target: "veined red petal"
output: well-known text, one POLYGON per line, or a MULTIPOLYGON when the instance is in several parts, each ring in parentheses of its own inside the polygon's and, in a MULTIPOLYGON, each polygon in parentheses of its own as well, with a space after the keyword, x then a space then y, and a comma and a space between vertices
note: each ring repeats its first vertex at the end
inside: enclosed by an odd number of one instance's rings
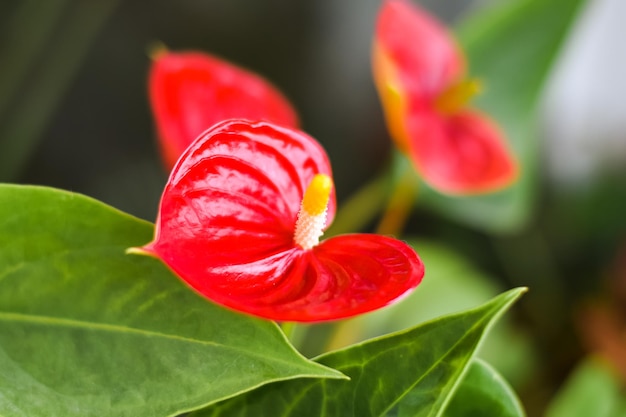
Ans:
MULTIPOLYGON (((169 265, 183 277, 211 268, 254 262, 274 255, 292 247, 294 227, 304 191, 314 176, 319 173, 331 175, 331 169, 327 156, 319 144, 303 133, 263 122, 251 122, 234 119, 216 124, 190 145, 172 171, 161 200, 155 240, 151 246, 169 265)), ((331 193, 328 211, 328 225, 332 221, 335 210, 335 194, 331 193)))
POLYGON ((290 103, 278 90, 262 77, 238 67, 228 62, 200 52, 186 52, 180 53, 164 52, 157 55, 150 70, 149 83, 150 99, 165 163, 170 170, 182 153, 198 135, 219 121, 232 118, 239 118, 270 121, 283 126, 297 128, 298 124, 297 116, 290 103))
MULTIPOLYGON (((387 237, 371 235, 349 235, 332 238, 308 250, 302 248, 294 240, 296 218, 306 189, 317 174, 331 175, 328 159, 320 145, 313 139, 301 132, 264 122, 253 123, 245 120, 228 120, 215 125, 198 138, 184 153, 175 166, 162 196, 154 240, 139 250, 159 257, 190 286, 209 299, 236 310, 279 321, 321 321, 343 318, 380 308, 392 302, 420 283, 424 272, 423 264, 415 252, 405 243, 387 237)), ((328 203, 328 219, 332 220, 335 210, 335 195, 332 191, 328 203)))
POLYGON ((334 237, 324 241, 311 251, 296 250, 285 254, 281 261, 280 278, 268 275, 266 280, 276 284, 272 291, 252 293, 235 301, 230 299, 231 307, 263 317, 280 321, 316 322, 345 318, 375 310, 397 301, 421 282, 424 274, 424 265, 413 249, 403 242, 385 236, 365 234, 353 234, 334 237))
POLYGON ((449 194, 470 194, 494 191, 510 184, 517 178, 518 172, 517 164, 512 158, 503 135, 494 123, 485 115, 476 111, 464 111, 445 118, 431 112, 419 111, 409 118, 408 128, 413 139, 409 152, 411 158, 426 182, 436 189, 449 194))
MULTIPOLYGON (((241 192, 247 195, 258 195, 260 200, 275 207, 290 227, 294 224, 304 192, 315 175, 320 173, 332 176, 329 159, 325 151, 317 141, 302 132, 267 122, 253 122, 237 119, 230 119, 215 125, 198 137, 196 141, 188 147, 170 174, 166 190, 199 189, 210 184, 231 192, 241 188, 241 192), (262 180, 265 186, 234 181, 236 174, 207 177, 204 171, 222 159, 232 160, 231 164, 237 163, 250 166, 262 180), (286 212, 280 207, 285 207, 286 212)), ((336 207, 335 192, 332 189, 327 212, 327 225, 333 222, 336 207)), ((247 171, 242 169, 241 174, 247 171)))
MULTIPOLYGON (((424 275, 424 265, 413 249, 404 242, 385 236, 370 234, 351 234, 337 236, 322 242, 312 250, 316 258, 316 264, 313 272, 316 276, 317 285, 311 289, 307 298, 299 302, 302 305, 308 304, 307 308, 300 316, 309 315, 311 321, 327 318, 342 318, 375 310, 397 301, 420 283, 424 275)), ((293 305, 288 308, 296 309, 293 305)))
POLYGON ((283 252, 250 263, 228 265, 209 269, 206 274, 185 275, 174 268, 191 286, 211 300, 233 309, 269 319, 281 321, 315 322, 333 320, 349 317, 378 309, 397 301, 421 282, 424 274, 424 265, 414 251, 405 242, 379 235, 354 234, 338 236, 324 241, 310 252, 294 247, 283 252))

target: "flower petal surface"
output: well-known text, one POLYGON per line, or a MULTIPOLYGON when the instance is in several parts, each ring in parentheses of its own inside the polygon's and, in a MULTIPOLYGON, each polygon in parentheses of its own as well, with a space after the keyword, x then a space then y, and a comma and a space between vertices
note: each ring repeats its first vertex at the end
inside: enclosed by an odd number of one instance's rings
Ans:
POLYGON ((318 322, 349 317, 378 309, 398 300, 421 282, 424 274, 424 265, 414 251, 402 241, 383 236, 370 234, 352 234, 334 237, 324 241, 311 251, 291 250, 269 261, 278 267, 265 277, 273 284, 272 289, 252 290, 235 297, 224 297, 220 295, 222 303, 235 309, 278 321, 318 322))
MULTIPOLYGON (((303 133, 264 122, 250 122, 243 120, 232 119, 217 124, 205 132, 188 148, 172 171, 161 200, 157 225, 157 238, 153 244, 168 265, 179 264, 174 270, 184 276, 192 275, 200 268, 204 270, 226 266, 243 265, 267 258, 292 247, 294 227, 304 191, 316 173, 331 175, 331 168, 325 152, 317 142, 303 133)), ((328 207, 328 224, 332 221, 335 210, 335 198, 333 192, 328 207)), ((232 270, 231 275, 240 273, 232 270)))
POLYGON ((464 58, 454 40, 438 22, 406 0, 385 0, 379 13, 375 31, 373 64, 375 69, 393 66, 393 74, 383 72, 377 79, 377 83, 383 86, 388 83, 395 85, 408 95, 420 97, 424 100, 433 100, 447 87, 465 75, 465 63, 464 58))
POLYGON ((406 0, 385 0, 378 17, 373 50, 373 66, 375 82, 380 96, 390 134, 400 150, 409 156, 418 172, 428 184, 442 193, 464 195, 497 191, 513 182, 517 177, 517 165, 508 147, 505 136, 487 116, 467 108, 467 102, 478 89, 477 83, 465 80, 465 63, 462 53, 449 33, 433 18, 406 0))
MULTIPOLYGON (((273 320, 306 322, 332 320, 351 316, 382 307, 394 301, 419 284, 424 272, 423 264, 413 249, 401 241, 378 235, 346 235, 332 238, 306 250, 294 242, 295 225, 305 192, 317 174, 332 175, 328 158, 319 144, 304 133, 269 123, 232 119, 214 125, 189 146, 173 169, 162 197, 156 226, 155 239, 140 250, 160 258, 191 287, 213 301, 233 309, 273 320)), ((332 221, 335 211, 335 195, 333 189, 328 200, 326 226, 332 221)))
POLYGON ((413 139, 408 154, 426 182, 436 189, 449 194, 460 194, 465 195, 496 191, 510 184, 517 178, 518 172, 517 164, 511 157, 503 135, 496 125, 485 115, 479 112, 467 110, 444 118, 426 111, 414 112, 408 120, 408 130, 413 139))
POLYGON ((184 150, 201 133, 216 123, 226 119, 235 118, 270 121, 285 126, 297 128, 298 118, 289 101, 269 82, 257 75, 216 57, 198 52, 164 52, 157 55, 150 70, 149 83, 150 99, 165 163, 170 170, 184 150))

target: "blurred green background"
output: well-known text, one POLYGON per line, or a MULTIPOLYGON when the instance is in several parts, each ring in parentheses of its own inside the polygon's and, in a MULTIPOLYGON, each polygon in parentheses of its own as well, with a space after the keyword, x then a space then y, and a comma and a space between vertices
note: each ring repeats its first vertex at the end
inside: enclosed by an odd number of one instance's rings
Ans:
MULTIPOLYGON (((298 109, 304 130, 319 140, 331 155, 340 205, 390 166, 393 153, 371 77, 369 53, 378 0, 306 1, 253 0, 205 1, 4 0, 0 5, 0 182, 43 184, 83 193, 143 218, 154 220, 161 191, 167 177, 159 161, 146 91, 150 47, 159 42, 173 50, 194 49, 211 52, 265 76, 285 93, 298 109)), ((626 5, 618 0, 598 0, 581 3, 556 0, 550 14, 567 15, 562 38, 550 38, 543 31, 550 23, 531 29, 533 11, 527 11, 521 27, 528 29, 515 41, 532 46, 554 41, 545 70, 547 83, 537 82, 540 105, 532 110, 538 154, 529 180, 527 213, 512 227, 497 231, 449 211, 466 212, 465 200, 445 200, 437 204, 416 205, 403 232, 423 256, 432 281, 410 309, 367 320, 353 337, 358 339, 439 314, 475 305, 501 290, 515 286, 530 286, 530 291, 511 316, 503 335, 485 354, 514 384, 531 416, 544 410, 585 357, 599 354, 620 379, 626 378, 626 108, 622 102, 626 92, 626 53, 623 46, 626 5)), ((482 14, 460 32, 470 48, 491 10, 488 2, 451 0, 420 3, 452 26, 474 13, 482 14)), ((543 65, 530 56, 514 69, 522 75, 543 65)), ((469 64, 479 72, 495 71, 488 60, 469 64)), ((519 83, 515 73, 499 72, 501 83, 519 83)), ((497 2, 497 7, 538 1, 497 2)), ((373 231, 376 217, 362 226, 373 231)), ((514 105, 524 97, 507 96, 514 105)), ((308 335, 314 338, 322 326, 308 335)), ((488 109, 489 89, 484 104, 488 109)))

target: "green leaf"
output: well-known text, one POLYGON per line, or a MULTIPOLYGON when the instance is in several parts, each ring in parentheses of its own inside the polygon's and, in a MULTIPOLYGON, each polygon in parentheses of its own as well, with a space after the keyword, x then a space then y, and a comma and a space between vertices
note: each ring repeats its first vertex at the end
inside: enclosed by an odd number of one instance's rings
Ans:
POLYGON ((497 1, 498 7, 488 9, 464 22, 460 30, 460 40, 467 54, 472 76, 483 80, 486 86, 485 94, 478 96, 476 104, 497 120, 508 137, 521 166, 521 175, 517 183, 505 190, 492 194, 467 197, 452 197, 439 194, 425 186, 420 197, 426 205, 449 217, 492 232, 502 232, 518 229, 527 222, 531 214, 536 192, 536 186, 539 161, 539 141, 537 129, 537 107, 548 76, 564 44, 564 40, 574 22, 583 0, 517 0, 501 3, 497 1))
POLYGON ((473 361, 451 401, 444 412, 443 417, 472 417, 476 416, 487 417, 524 417, 525 413, 518 398, 505 380, 490 365, 479 359, 473 361))
POLYGON ((303 377, 342 378, 340 373, 307 360, 293 349, 275 324, 228 311, 205 300, 189 289, 156 259, 124 253, 126 248, 147 243, 152 237, 153 229, 151 225, 81 195, 46 188, 0 185, 0 415, 15 417, 88 416, 107 417, 168 416, 202 407, 273 381, 303 377))
POLYGON ((379 338, 341 350, 320 356, 317 361, 325 365, 339 370, 350 377, 350 381, 340 380, 298 380, 267 385, 249 393, 223 402, 190 415, 194 417, 239 416, 256 416, 267 415, 267 410, 271 410, 271 416, 362 417, 390 415, 439 416, 452 396, 455 388, 461 379, 477 348, 493 323, 526 289, 521 288, 504 293, 478 308, 438 319, 412 329, 379 338))
MULTIPOLYGON (((342 322, 332 341, 331 347, 335 349, 368 339, 411 327, 428 320, 474 306, 485 302, 502 291, 492 277, 487 275, 458 253, 446 246, 430 241, 406 238, 419 254, 427 268, 427 274, 420 286, 401 301, 385 308, 342 322)), ((508 380, 518 383, 524 381, 535 364, 531 343, 527 334, 504 317, 490 332, 490 336, 481 347, 479 356, 495 366, 508 380), (507 355, 502 355, 503 350, 507 351, 507 355)))
POLYGON ((611 369, 607 363, 596 357, 591 357, 583 361, 573 373, 551 404, 546 413, 546 417, 626 417, 626 400, 623 393, 624 388, 615 370, 611 369))
POLYGON ((427 274, 418 288, 401 301, 385 308, 352 319, 344 326, 346 331, 356 328, 362 333, 364 338, 370 338, 412 327, 424 321, 429 320, 483 303, 497 295, 500 291, 494 280, 480 271, 467 260, 448 247, 433 241, 417 240, 406 237, 405 239, 417 252, 427 268, 427 274))

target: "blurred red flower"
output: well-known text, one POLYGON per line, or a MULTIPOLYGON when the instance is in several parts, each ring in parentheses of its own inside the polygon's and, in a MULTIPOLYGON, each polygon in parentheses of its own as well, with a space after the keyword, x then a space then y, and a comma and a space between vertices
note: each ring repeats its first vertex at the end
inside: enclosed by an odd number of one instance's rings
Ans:
POLYGON ((381 99, 390 133, 400 149, 409 156, 418 172, 428 184, 441 192, 453 194, 468 194, 494 191, 512 183, 517 178, 517 166, 508 148, 503 134, 487 116, 474 109, 468 108, 468 101, 481 89, 476 80, 467 80, 464 57, 455 42, 442 25, 407 0, 385 0, 378 15, 373 48, 373 66, 375 82, 381 99))
POLYGON ((302 132, 265 122, 252 122, 244 120, 227 120, 214 126, 204 133, 187 149, 174 168, 161 199, 154 240, 144 247, 131 251, 147 253, 159 257, 188 284, 207 298, 232 309, 274 320, 307 322, 340 319, 380 308, 399 298, 421 282, 425 267, 412 248, 403 242, 384 236, 365 234, 341 235, 319 242, 320 236, 333 219, 335 211, 335 197, 330 164, 323 148, 313 139, 302 132))
POLYGON ((167 51, 162 51, 155 54, 149 77, 149 91, 150 101, 155 120, 163 158, 167 169, 171 169, 185 149, 195 140, 198 135, 216 123, 229 118, 241 118, 255 120, 266 120, 285 126, 298 128, 298 117, 288 100, 273 86, 267 81, 259 76, 236 66, 226 61, 204 53, 196 52, 175 53, 167 51))

